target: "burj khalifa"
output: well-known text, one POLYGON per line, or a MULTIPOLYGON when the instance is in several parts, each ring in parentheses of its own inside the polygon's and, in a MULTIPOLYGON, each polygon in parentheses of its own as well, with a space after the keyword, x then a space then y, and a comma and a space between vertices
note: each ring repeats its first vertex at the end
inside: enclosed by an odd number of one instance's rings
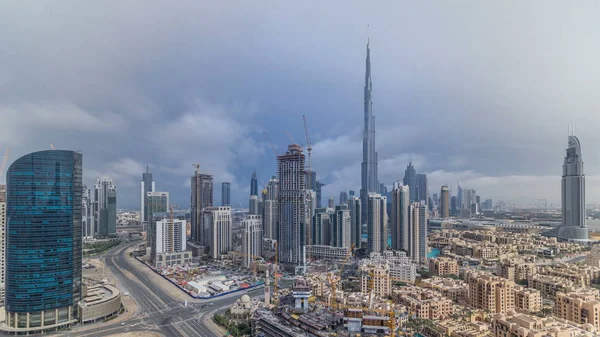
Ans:
POLYGON ((378 171, 378 156, 375 150, 375 117, 372 111, 372 91, 371 68, 369 43, 367 43, 366 67, 364 93, 364 119, 363 142, 363 158, 361 166, 361 191, 362 217, 363 222, 367 222, 368 200, 368 193, 379 192, 378 171))

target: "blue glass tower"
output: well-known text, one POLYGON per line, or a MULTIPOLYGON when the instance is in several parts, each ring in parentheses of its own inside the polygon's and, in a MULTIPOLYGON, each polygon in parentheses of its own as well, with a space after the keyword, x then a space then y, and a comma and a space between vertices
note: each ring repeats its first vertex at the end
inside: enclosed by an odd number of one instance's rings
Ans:
POLYGON ((6 321, 8 326, 26 331, 50 331, 69 326, 77 321, 78 312, 77 305, 82 297, 82 212, 81 208, 82 190, 82 154, 77 152, 58 150, 47 150, 28 154, 16 160, 7 170, 7 219, 6 252, 6 321))

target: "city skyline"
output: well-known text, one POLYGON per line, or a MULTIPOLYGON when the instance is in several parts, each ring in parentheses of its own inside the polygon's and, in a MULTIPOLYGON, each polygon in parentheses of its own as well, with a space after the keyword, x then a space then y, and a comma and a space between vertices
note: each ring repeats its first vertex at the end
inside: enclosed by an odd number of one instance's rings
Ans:
MULTIPOLYGON (((600 86, 593 70, 598 49, 586 43, 595 30, 561 19, 569 6, 556 3, 547 7, 548 17, 530 20, 536 6, 529 3, 474 4, 481 17, 472 18, 480 29, 475 33, 468 23, 457 23, 452 17, 466 17, 462 10, 442 4, 433 11, 423 4, 369 7, 369 18, 356 19, 367 7, 354 7, 347 18, 336 18, 337 30, 306 26, 286 15, 285 3, 273 9, 280 18, 262 16, 260 7, 247 9, 246 19, 225 29, 240 38, 214 40, 219 25, 209 15, 192 6, 186 14, 175 8, 164 8, 163 13, 207 19, 187 27, 195 35, 177 39, 182 23, 170 29, 170 19, 153 24, 170 41, 164 58, 151 66, 122 57, 129 54, 135 61, 160 54, 150 43, 129 44, 128 36, 140 36, 127 14, 114 23, 122 33, 111 46, 104 31, 93 28, 72 31, 51 25, 56 19, 41 12, 30 32, 19 29, 23 23, 7 21, 12 28, 0 33, 14 36, 14 54, 6 59, 7 71, 0 82, 4 89, 0 109, 6 121, 0 126, 0 145, 13 149, 8 163, 24 154, 49 147, 50 142, 60 149, 82 150, 86 157, 84 183, 91 187, 98 176, 110 176, 119 188, 118 208, 139 208, 139 178, 147 164, 164 191, 170 191, 175 204, 185 204, 193 162, 204 162, 202 172, 215 174, 214 183, 231 182, 232 205, 247 204, 250 175, 255 168, 259 178, 265 181, 276 172, 272 144, 277 154, 283 153, 289 141, 286 130, 300 143, 304 143, 301 116, 306 114, 313 147, 313 166, 323 184, 323 200, 344 190, 359 190, 365 43, 370 38, 374 83, 373 98, 376 115, 380 181, 389 186, 400 178, 411 152, 416 170, 427 174, 430 192, 458 179, 465 188, 474 188, 483 198, 533 204, 538 198, 560 205, 560 172, 558 164, 567 123, 579 123, 577 135, 585 145, 599 141, 593 129, 582 124, 593 125, 598 98, 585 90, 600 86), (520 13, 511 25, 493 20, 482 13, 520 13), (23 61, 35 69, 56 69, 26 78, 13 72, 22 68, 23 61), (81 41, 95 41, 80 56, 63 54, 81 41), (277 36, 260 28, 281 23, 281 17, 291 21, 277 36), (567 64, 558 56, 565 49, 578 56, 577 62, 567 64), (199 45, 216 44, 207 52, 177 41, 192 41, 199 45), (318 52, 300 57, 297 49, 300 44, 318 52), (22 40, 40 45, 39 53, 30 53, 22 40), (477 43, 482 53, 471 50, 464 36, 477 43), (397 12, 412 12, 413 16, 397 21, 397 12), (44 31, 55 33, 43 40, 34 33, 44 31), (518 54, 507 52, 526 44, 529 48, 518 54), (252 85, 243 78, 261 78, 259 85, 252 85), (224 59, 237 66, 223 70, 224 59), (261 43, 246 44, 249 34, 261 43), (230 53, 232 44, 240 47, 241 53, 230 53), (87 69, 86 76, 75 76, 80 69, 87 69), (283 43, 293 36, 298 44, 283 43), (55 86, 55 78, 68 79, 55 86), (440 29, 446 32, 443 40, 438 37, 440 29), (419 31, 417 39, 406 32, 419 31), (557 36, 553 42, 540 37, 557 36), (495 49, 499 41, 503 47, 500 53, 495 49), (521 37, 513 31, 529 31, 521 37)), ((586 160, 588 203, 600 203, 600 159, 590 155, 586 160)), ((87 4, 61 15, 66 22, 91 8, 106 13, 112 11, 87 4)), ((580 22, 597 27, 593 16, 574 8, 580 22)), ((3 12, 31 12, 18 4, 2 4, 3 12)), ((327 6, 316 16, 332 14, 334 6, 327 6)), ((225 18, 234 19, 237 15, 223 10, 225 18)), ((220 199, 220 189, 215 189, 215 200, 220 199)))

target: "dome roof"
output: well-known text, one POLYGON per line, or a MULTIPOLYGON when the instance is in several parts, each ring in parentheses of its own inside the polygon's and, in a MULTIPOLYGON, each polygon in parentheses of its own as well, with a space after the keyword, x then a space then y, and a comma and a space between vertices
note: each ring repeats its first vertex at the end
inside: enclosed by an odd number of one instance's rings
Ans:
POLYGON ((248 303, 250 302, 250 298, 249 296, 245 294, 245 296, 244 294, 241 298, 241 302, 244 303, 248 303))

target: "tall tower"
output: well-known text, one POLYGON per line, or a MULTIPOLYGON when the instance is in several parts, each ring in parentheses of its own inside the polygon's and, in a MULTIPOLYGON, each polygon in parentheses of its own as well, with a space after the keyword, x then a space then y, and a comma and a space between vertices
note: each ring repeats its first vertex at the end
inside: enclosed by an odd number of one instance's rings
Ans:
POLYGON ((558 237, 565 240, 572 241, 584 242, 588 241, 588 232, 586 223, 585 200, 585 176, 583 170, 583 165, 580 142, 575 135, 570 134, 568 138, 568 146, 564 160, 561 190, 562 225, 559 229, 558 233, 558 237))
MULTIPOLYGON (((367 205, 369 193, 377 193, 379 188, 378 177, 378 155, 375 149, 375 117, 372 110, 373 105, 372 98, 371 62, 370 59, 370 48, 368 42, 367 46, 366 67, 364 93, 364 119, 363 142, 363 158, 361 166, 361 197, 362 205, 367 205)), ((362 219, 366 221, 367 217, 368 207, 363 207, 362 219)))
POLYGON ((148 165, 146 171, 142 176, 142 180, 140 184, 141 188, 141 199, 140 216, 140 220, 142 224, 148 219, 145 218, 147 211, 145 207, 146 203, 146 197, 148 192, 155 192, 155 187, 152 174, 149 171, 148 165))
POLYGON ((368 213, 367 226, 368 232, 367 251, 368 253, 375 252, 383 252, 387 246, 387 204, 387 198, 377 193, 370 193, 368 196, 367 215, 368 213))
POLYGON ((222 199, 221 206, 230 206, 231 202, 230 196, 231 191, 231 187, 229 182, 222 182, 222 192, 221 197, 222 199))
POLYGON ((440 217, 446 219, 444 218, 449 218, 449 208, 450 196, 449 189, 447 185, 441 186, 441 190, 440 195, 441 195, 440 202, 440 217))
POLYGON ((274 175, 269 181, 266 188, 263 192, 263 203, 262 216, 263 226, 262 230, 265 238, 274 239, 276 240, 278 237, 277 233, 278 231, 277 226, 278 210, 277 204, 278 182, 276 177, 274 175))
POLYGON ((258 196, 258 180, 257 176, 256 171, 254 171, 251 178, 250 190, 250 194, 251 196, 254 195, 258 196))
POLYGON ((262 244, 263 234, 261 226, 262 224, 262 219, 260 215, 247 215, 242 221, 242 226, 243 230, 242 237, 242 242, 243 264, 246 268, 250 267, 251 262, 255 260, 255 256, 262 256, 262 244))
POLYGON ((284 154, 277 157, 278 169, 277 173, 279 182, 278 191, 278 217, 279 225, 278 240, 279 260, 283 265, 294 266, 300 266, 303 262, 303 248, 305 244, 306 235, 305 230, 306 211, 305 204, 306 200, 305 195, 305 157, 300 146, 296 144, 288 145, 288 151, 284 154))
POLYGON ((409 251, 409 221, 410 191, 408 186, 405 185, 396 186, 392 191, 391 215, 392 217, 391 223, 392 229, 391 228, 392 236, 392 249, 399 250, 409 251))
POLYGON ((412 202, 416 201, 420 201, 418 197, 418 184, 416 171, 412 163, 411 159, 405 170, 405 174, 403 180, 403 184, 409 186, 410 196, 410 201, 412 202))
POLYGON ((205 209, 214 205, 213 200, 213 176, 208 174, 203 174, 197 169, 191 179, 191 240, 194 242, 205 242, 202 244, 207 244, 210 240, 202 235, 206 234, 201 232, 200 228, 208 228, 208 225, 202 225, 203 218, 202 211, 205 209))
POLYGON ((94 233, 103 235, 114 234, 116 231, 116 188, 113 184, 113 181, 108 177, 99 177, 94 188, 94 199, 93 208, 95 224, 94 225, 94 233))
POLYGON ((353 196, 347 202, 350 211, 351 221, 351 240, 355 245, 357 249, 361 247, 362 235, 362 223, 361 219, 362 211, 361 199, 357 197, 353 196))

